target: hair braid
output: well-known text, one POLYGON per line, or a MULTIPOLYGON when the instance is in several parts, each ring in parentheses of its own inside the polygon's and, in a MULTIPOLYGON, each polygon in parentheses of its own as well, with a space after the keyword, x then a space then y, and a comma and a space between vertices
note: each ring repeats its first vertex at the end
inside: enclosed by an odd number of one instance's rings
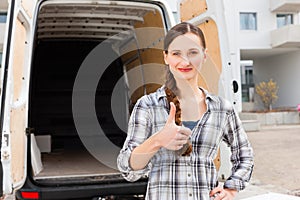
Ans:
MULTIPOLYGON (((165 86, 166 86, 165 90, 167 98, 168 103, 173 102, 176 108, 175 119, 175 121, 176 125, 180 126, 182 125, 181 116, 181 112, 180 103, 178 99, 179 93, 179 91, 176 85, 176 82, 172 73, 171 73, 169 67, 166 72, 166 81, 165 86)), ((192 145, 190 141, 188 141, 181 149, 177 150, 177 153, 180 155, 185 156, 189 156, 192 151, 192 145)))

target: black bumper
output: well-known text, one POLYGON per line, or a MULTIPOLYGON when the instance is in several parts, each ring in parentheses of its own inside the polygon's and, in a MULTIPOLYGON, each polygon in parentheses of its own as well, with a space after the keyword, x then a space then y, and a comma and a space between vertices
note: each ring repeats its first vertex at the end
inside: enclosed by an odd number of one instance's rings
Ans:
POLYGON ((60 184, 49 186, 44 186, 46 185, 41 186, 35 184, 34 184, 29 178, 21 189, 16 192, 17 199, 23 199, 21 195, 21 191, 35 191, 39 192, 39 199, 60 200, 66 199, 70 200, 71 199, 82 199, 80 200, 88 199, 92 199, 96 197, 114 196, 118 197, 134 195, 144 195, 146 191, 147 184, 147 180, 143 180, 135 182, 110 183, 101 184, 83 185, 73 184, 75 185, 58 185, 60 184))

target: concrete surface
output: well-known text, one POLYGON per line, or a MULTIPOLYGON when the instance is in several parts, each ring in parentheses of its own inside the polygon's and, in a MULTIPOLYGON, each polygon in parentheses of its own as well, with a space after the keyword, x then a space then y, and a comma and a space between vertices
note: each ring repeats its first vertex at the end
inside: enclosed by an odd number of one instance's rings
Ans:
POLYGON ((300 200, 300 155, 299 157, 300 149, 300 124, 298 125, 262 126, 260 131, 256 132, 248 132, 248 137, 253 147, 255 155, 255 163, 252 180, 246 189, 238 194, 236 200, 266 200, 270 199, 275 200, 279 199, 282 200, 300 200))
MULTIPOLYGON (((252 178, 249 184, 245 190, 240 192, 234 200, 300 200, 300 155, 299 157, 300 149, 300 124, 298 125, 263 126, 262 126, 260 131, 256 132, 248 132, 248 137, 253 147, 255 155, 255 165, 252 178)), ((10 196, 4 199, 13 200, 13 196, 10 196)))

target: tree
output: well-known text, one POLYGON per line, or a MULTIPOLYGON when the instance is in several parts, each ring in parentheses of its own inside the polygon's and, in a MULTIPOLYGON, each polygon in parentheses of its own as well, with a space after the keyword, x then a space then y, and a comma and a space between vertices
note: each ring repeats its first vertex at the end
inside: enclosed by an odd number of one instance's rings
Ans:
POLYGON ((277 83, 270 79, 269 82, 260 82, 255 88, 256 92, 260 97, 266 109, 272 110, 272 104, 274 104, 278 98, 277 94, 278 92, 278 88, 277 83))

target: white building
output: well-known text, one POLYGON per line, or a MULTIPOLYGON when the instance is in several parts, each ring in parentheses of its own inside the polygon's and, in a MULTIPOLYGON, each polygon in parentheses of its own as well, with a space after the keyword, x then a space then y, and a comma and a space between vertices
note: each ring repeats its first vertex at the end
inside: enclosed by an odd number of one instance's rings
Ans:
MULTIPOLYGON (((241 65, 242 79, 244 90, 243 97, 245 101, 249 101, 249 93, 248 88, 262 81, 267 81, 272 78, 279 85, 278 96, 278 100, 273 107, 292 107, 296 108, 296 105, 300 103, 300 75, 300 17, 299 13, 300 9, 300 0, 235 0, 235 6, 236 24, 235 29, 239 34, 237 35, 238 49, 240 53, 240 60, 251 60, 254 65, 241 65)), ((260 107, 256 101, 255 108, 260 107)))

